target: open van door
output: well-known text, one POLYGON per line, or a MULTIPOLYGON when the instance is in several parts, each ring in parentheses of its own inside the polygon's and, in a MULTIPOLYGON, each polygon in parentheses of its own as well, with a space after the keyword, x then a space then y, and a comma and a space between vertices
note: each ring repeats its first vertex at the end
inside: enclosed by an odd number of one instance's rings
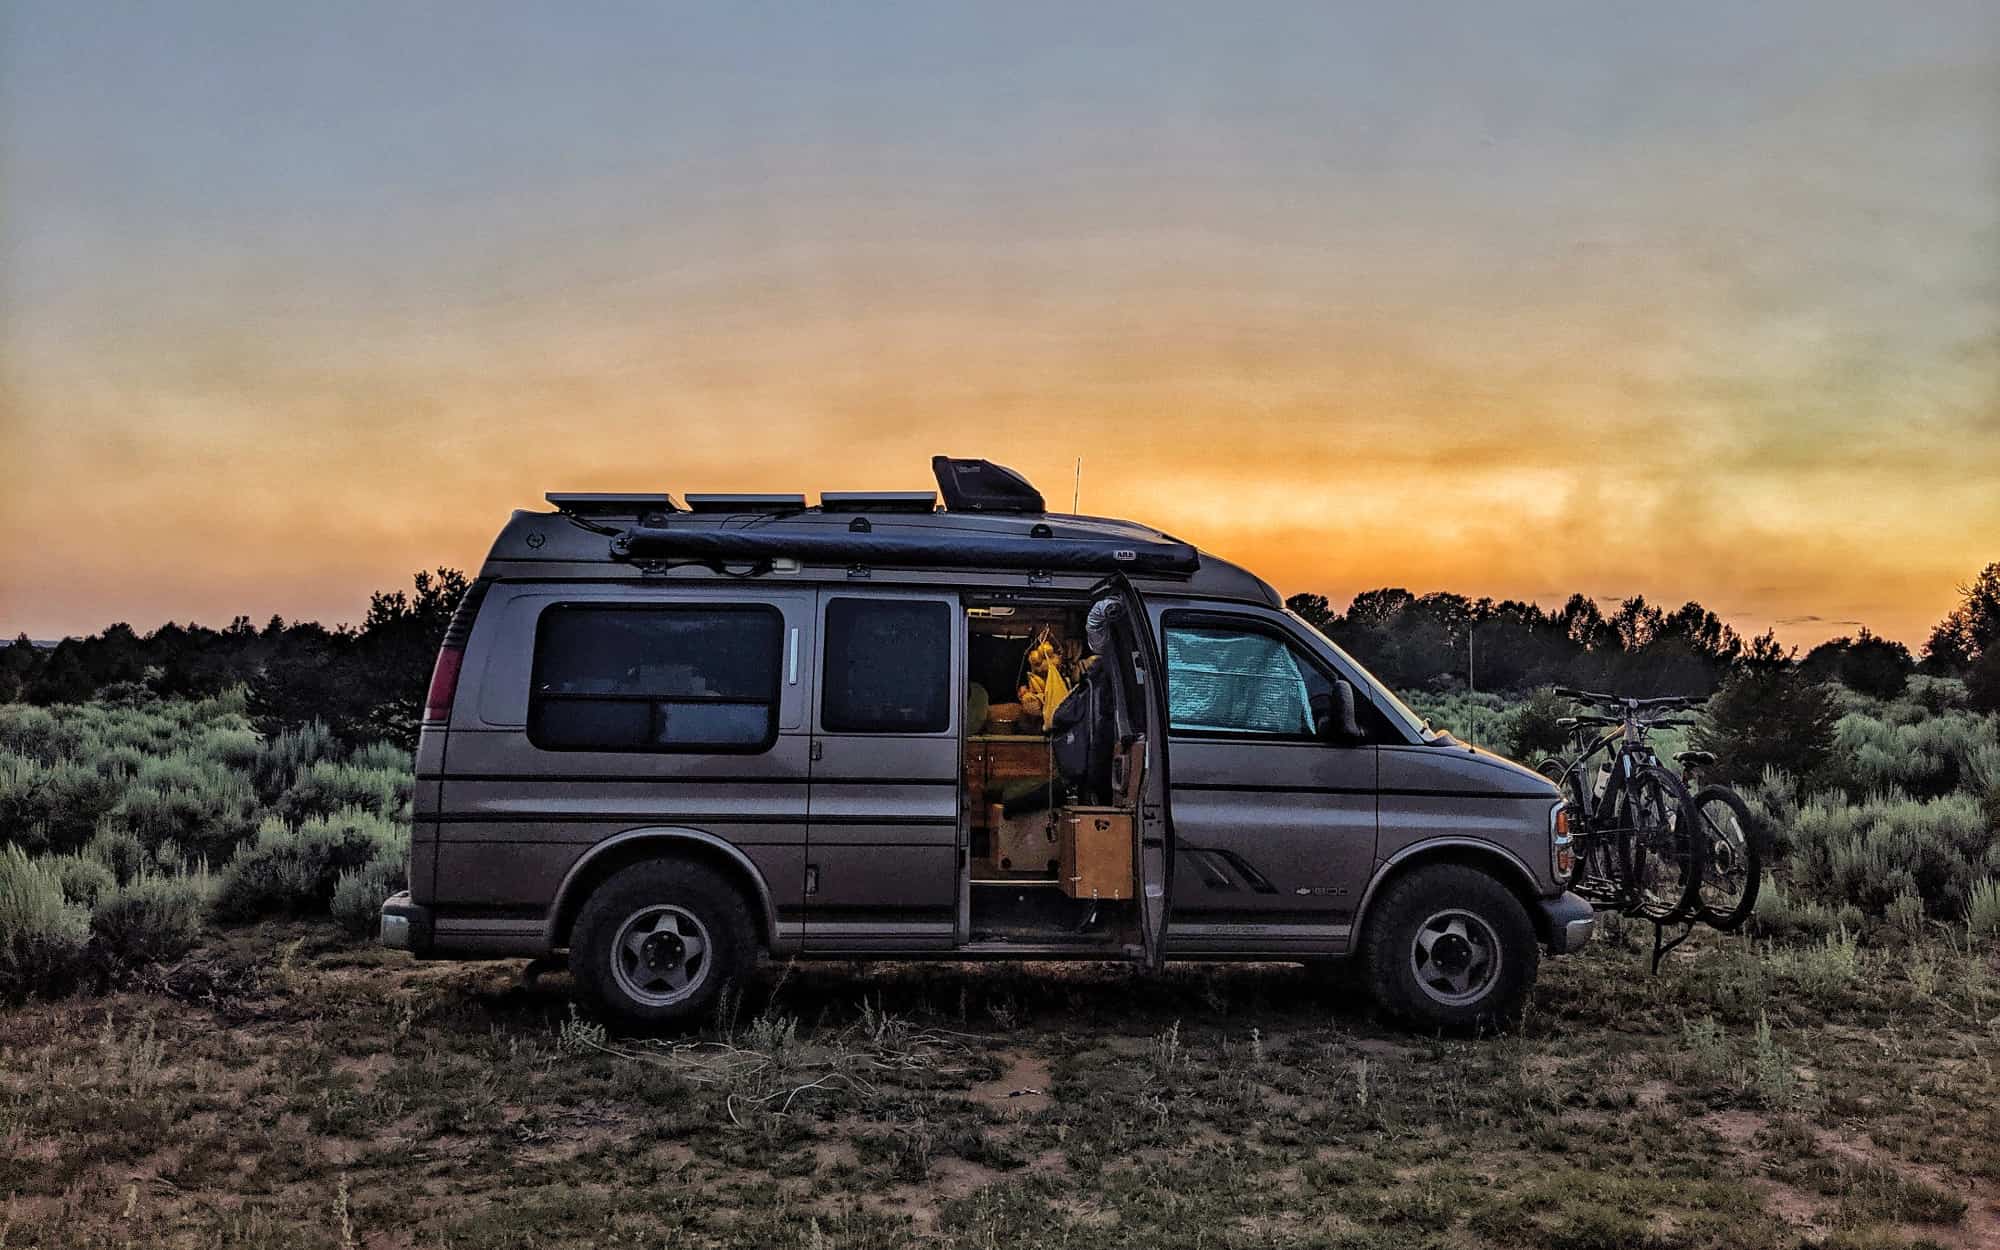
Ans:
POLYGON ((1127 710, 1143 741, 1142 772, 1133 821, 1143 968, 1155 969, 1163 962, 1174 872, 1174 842, 1169 804, 1167 745, 1168 712, 1165 668, 1141 597, 1126 575, 1118 572, 1091 589, 1092 603, 1109 597, 1123 604, 1123 618, 1113 624, 1114 663, 1131 696, 1127 710))

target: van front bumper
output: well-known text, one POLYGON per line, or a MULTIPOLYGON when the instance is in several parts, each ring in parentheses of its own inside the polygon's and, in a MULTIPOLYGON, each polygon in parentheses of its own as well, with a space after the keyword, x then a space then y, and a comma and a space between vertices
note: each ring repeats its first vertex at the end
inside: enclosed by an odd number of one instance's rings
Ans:
POLYGON ((387 948, 421 953, 431 946, 433 938, 432 916, 429 908, 414 903, 409 891, 401 891, 386 900, 381 910, 379 933, 380 944, 387 948))
POLYGON ((1566 892, 1558 897, 1540 900, 1540 906, 1546 923, 1545 934, 1550 951, 1555 954, 1575 953, 1590 941, 1595 931, 1595 912, 1590 904, 1573 892, 1566 892))

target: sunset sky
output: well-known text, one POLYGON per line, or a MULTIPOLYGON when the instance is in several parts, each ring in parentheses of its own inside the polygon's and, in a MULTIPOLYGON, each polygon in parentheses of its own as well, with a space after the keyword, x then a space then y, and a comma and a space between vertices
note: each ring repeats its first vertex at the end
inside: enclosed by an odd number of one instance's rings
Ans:
POLYGON ((551 489, 790 490, 927 487, 930 454, 982 455, 1022 469, 1066 508, 1079 455, 1084 511, 1134 516, 1257 569, 1287 593, 1397 585, 1558 602, 1570 592, 1702 601, 1742 629, 1807 644, 1862 623, 1916 645, 2000 544, 2000 4, 1958 3, 951 5, 98 4, 67 1, 0 8, 0 630, 44 636, 238 614, 358 621, 368 593, 427 565, 476 566, 501 519, 551 489))

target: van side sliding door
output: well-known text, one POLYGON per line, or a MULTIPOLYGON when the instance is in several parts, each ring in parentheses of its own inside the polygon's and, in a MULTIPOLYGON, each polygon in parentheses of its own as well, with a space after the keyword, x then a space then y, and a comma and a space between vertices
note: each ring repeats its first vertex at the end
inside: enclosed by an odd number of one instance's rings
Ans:
POLYGON ((955 943, 958 906, 961 747, 959 732, 966 687, 962 613, 956 594, 857 587, 821 590, 818 597, 819 664, 814 703, 808 805, 806 949, 817 953, 948 949, 955 943))

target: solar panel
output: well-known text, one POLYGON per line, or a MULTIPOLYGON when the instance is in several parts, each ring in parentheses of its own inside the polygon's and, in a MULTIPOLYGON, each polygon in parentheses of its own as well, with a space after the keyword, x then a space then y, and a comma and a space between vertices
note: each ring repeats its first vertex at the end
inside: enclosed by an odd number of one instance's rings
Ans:
POLYGON ((672 512, 680 510, 670 494, 662 493, 587 492, 548 492, 544 498, 560 512, 576 515, 636 515, 652 512, 672 512))
POLYGON ((691 493, 685 496, 689 510, 696 513, 780 513, 803 510, 807 506, 804 494, 773 493, 769 494, 745 493, 691 493))
POLYGON ((928 514, 935 511, 937 497, 935 491, 823 491, 820 496, 823 510, 831 512, 914 513, 928 514))

